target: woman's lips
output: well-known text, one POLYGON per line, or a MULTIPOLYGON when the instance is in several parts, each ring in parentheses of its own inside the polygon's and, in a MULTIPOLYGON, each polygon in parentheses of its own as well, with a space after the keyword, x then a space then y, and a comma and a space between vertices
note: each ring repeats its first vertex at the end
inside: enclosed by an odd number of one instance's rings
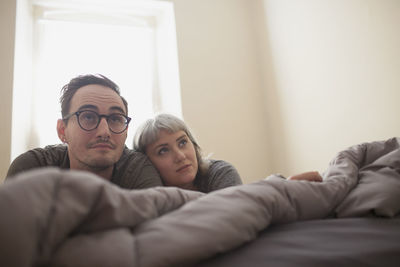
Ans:
POLYGON ((186 171, 190 166, 191 168, 191 164, 186 164, 188 165, 185 165, 177 169, 176 172, 181 172, 186 171))

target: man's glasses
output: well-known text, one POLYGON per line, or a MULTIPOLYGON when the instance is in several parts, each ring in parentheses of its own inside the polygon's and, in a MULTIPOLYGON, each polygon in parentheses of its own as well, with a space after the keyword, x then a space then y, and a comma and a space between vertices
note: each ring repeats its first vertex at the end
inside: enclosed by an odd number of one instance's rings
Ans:
POLYGON ((105 118, 108 124, 110 131, 116 134, 119 134, 123 132, 127 129, 128 125, 131 120, 131 118, 119 113, 115 113, 108 115, 101 115, 94 111, 88 110, 83 110, 67 115, 62 119, 67 120, 72 116, 76 115, 78 123, 81 128, 86 131, 90 131, 96 129, 100 123, 101 118, 105 118))

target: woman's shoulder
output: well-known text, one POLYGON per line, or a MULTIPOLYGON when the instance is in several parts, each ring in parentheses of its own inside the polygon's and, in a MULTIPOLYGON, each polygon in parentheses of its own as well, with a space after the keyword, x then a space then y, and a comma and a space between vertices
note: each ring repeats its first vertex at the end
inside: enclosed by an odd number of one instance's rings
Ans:
POLYGON ((239 173, 235 167, 230 163, 224 160, 209 159, 208 179, 210 190, 211 191, 235 185, 239 185, 243 183, 240 177, 239 173))
POLYGON ((212 172, 218 172, 230 170, 235 170, 236 172, 236 168, 230 163, 224 160, 210 159, 209 160, 209 173, 212 172))

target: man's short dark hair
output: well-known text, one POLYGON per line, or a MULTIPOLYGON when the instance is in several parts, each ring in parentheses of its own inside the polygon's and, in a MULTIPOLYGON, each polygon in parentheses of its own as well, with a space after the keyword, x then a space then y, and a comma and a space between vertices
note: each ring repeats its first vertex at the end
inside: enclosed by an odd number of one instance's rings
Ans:
POLYGON ((88 74, 86 75, 81 75, 71 79, 69 83, 63 86, 61 90, 61 95, 60 99, 61 107, 62 118, 68 115, 70 111, 70 106, 71 100, 74 95, 77 91, 79 89, 84 86, 94 84, 100 85, 108 87, 117 93, 121 98, 125 107, 126 111, 126 115, 128 115, 128 104, 126 100, 121 96, 120 91, 118 85, 108 78, 103 75, 99 74, 88 74))

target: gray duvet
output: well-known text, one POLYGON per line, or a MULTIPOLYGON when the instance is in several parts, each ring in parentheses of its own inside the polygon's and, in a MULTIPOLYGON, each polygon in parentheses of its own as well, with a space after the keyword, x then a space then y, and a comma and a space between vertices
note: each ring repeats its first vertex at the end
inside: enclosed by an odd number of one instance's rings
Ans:
MULTIPOLYGON (((367 221, 376 219, 369 224, 374 230, 385 229, 385 234, 399 237, 399 220, 395 218, 400 213, 400 162, 399 137, 385 141, 361 144, 338 153, 327 169, 322 183, 285 180, 273 175, 259 182, 224 189, 205 195, 201 193, 164 187, 133 191, 123 190, 88 173, 50 169, 42 169, 25 173, 0 186, 0 266, 75 266, 193 266, 197 264, 204 266, 233 266, 235 255, 240 254, 240 249, 246 250, 262 238, 278 242, 290 237, 283 235, 281 239, 274 239, 273 233, 281 231, 296 236, 296 224, 301 223, 312 230, 312 223, 318 222, 319 228, 325 221, 327 228, 333 221, 343 225, 342 229, 356 230, 356 227, 346 228, 346 221, 364 228, 367 221), (215 257, 221 253, 232 254, 231 258, 215 257)), ((292 247, 281 245, 282 249, 266 250, 259 266, 267 266, 269 261, 274 266, 292 266, 296 263, 312 266, 305 260, 314 254, 303 247, 292 247), (289 253, 286 263, 274 264, 277 256, 268 252, 285 253, 285 248, 289 253), (289 255, 300 253, 298 260, 289 255)), ((400 246, 393 242, 384 250, 387 256, 399 261, 400 246)), ((337 236, 331 234, 332 240, 342 238, 339 231, 337 236)), ((318 228, 308 234, 318 235, 318 228)), ((375 245, 382 251, 382 244, 378 243, 368 247, 375 245)), ((299 235, 305 235, 303 227, 299 235)), ((342 244, 337 240, 335 244, 342 244)))

